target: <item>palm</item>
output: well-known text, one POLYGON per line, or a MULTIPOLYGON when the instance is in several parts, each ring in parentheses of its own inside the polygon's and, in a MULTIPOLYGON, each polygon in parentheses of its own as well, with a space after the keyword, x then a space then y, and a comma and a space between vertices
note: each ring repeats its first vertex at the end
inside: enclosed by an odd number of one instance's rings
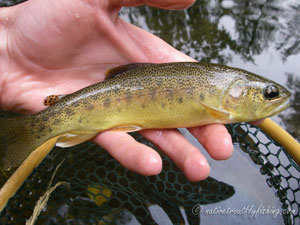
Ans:
POLYGON ((18 106, 18 110, 25 110, 31 112, 41 110, 44 97, 51 94, 62 94, 69 93, 104 79, 104 73, 107 69, 117 65, 133 62, 148 61, 159 58, 160 62, 167 61, 174 61, 181 56, 181 60, 192 60, 179 53, 156 37, 125 22, 117 17, 117 7, 111 15, 106 11, 110 1, 94 1, 92 5, 82 0, 74 0, 72 5, 66 7, 62 1, 46 1, 41 4, 37 4, 33 1, 28 3, 31 7, 26 7, 16 19, 16 24, 19 29, 9 42, 14 50, 10 52, 11 57, 17 58, 19 63, 18 68, 23 68, 23 71, 19 71, 12 85, 12 89, 22 93, 19 98, 7 99, 3 103, 4 108, 14 109, 18 106), (147 43, 155 44, 155 48, 150 51, 147 43), (176 55, 176 59, 169 56, 176 55), (95 6, 100 4, 100 8, 95 6), (52 6, 53 10, 49 10, 52 6))
MULTIPOLYGON (((88 1, 76 0, 57 1, 39 0, 32 0, 11 9, 7 9, 3 14, 10 14, 13 22, 2 24, 12 24, 12 27, 6 25, 2 31, 6 31, 9 35, 1 35, 7 37, 6 56, 1 55, 0 48, 0 58, 9 58, 13 60, 2 63, 2 76, 0 76, 0 107, 4 109, 31 113, 43 109, 43 99, 48 95, 69 93, 104 79, 104 73, 107 69, 117 65, 133 62, 159 62, 192 60, 156 37, 119 19, 117 14, 121 4, 133 5, 140 4, 137 0, 92 0, 88 1)), ((158 154, 148 147, 136 142, 126 133, 118 132, 103 132, 96 137, 94 141, 104 147, 118 160, 128 168, 146 175, 157 174, 161 168, 161 160, 158 154)), ((203 155, 193 146, 176 130, 142 131, 143 135, 155 143, 183 170, 188 178, 195 181, 206 177, 209 172, 209 167, 203 155)), ((190 130, 204 146, 213 158, 220 159, 228 158, 232 152, 232 145, 230 136, 223 125, 210 125, 190 130), (222 145, 222 151, 218 150, 222 145)), ((175 7, 183 8, 192 3, 194 0, 171 0, 167 1, 147 0, 148 4, 164 8, 175 7)))

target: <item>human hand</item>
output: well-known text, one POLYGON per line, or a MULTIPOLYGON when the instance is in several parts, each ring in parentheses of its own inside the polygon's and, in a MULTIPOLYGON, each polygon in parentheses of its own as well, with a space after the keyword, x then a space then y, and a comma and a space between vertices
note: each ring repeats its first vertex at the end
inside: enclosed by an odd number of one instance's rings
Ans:
MULTIPOLYGON (((87 1, 75 0, 56 1, 38 0, 31 0, 13 7, 0 9, 0 105, 2 109, 28 113, 33 113, 43 109, 43 99, 48 95, 70 93, 89 85, 103 80, 105 71, 114 66, 136 62, 149 62, 160 63, 178 61, 192 61, 194 60, 176 50, 157 37, 147 32, 125 22, 118 17, 118 12, 121 6, 134 6, 141 5, 144 1, 147 5, 169 9, 182 9, 192 4, 194 0, 170 0, 166 1, 150 0, 145 1, 139 0, 91 0, 87 1)), ((126 167, 143 175, 153 175, 159 173, 162 167, 162 162, 158 153, 149 147, 137 142, 125 132, 107 131, 99 134, 93 141, 105 148, 116 159, 126 167)), ((141 134, 158 146, 168 155, 185 174, 189 180, 194 181, 204 179, 208 176, 210 169, 205 158, 198 149, 191 144, 175 129, 169 130, 142 130, 141 134)), ((231 138, 224 125, 215 124, 188 129, 199 141, 214 159, 221 160, 229 158, 233 150, 231 138)))

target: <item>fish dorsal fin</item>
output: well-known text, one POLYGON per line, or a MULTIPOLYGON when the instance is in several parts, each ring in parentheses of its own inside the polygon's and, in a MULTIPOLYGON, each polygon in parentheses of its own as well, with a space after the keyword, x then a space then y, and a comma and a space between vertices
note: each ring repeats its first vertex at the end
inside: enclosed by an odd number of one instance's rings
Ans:
POLYGON ((62 98, 67 95, 50 95, 48 96, 44 99, 44 105, 46 106, 50 106, 56 103, 62 98))
POLYGON ((223 110, 213 107, 207 105, 202 103, 201 105, 205 107, 205 108, 210 114, 211 115, 216 119, 221 120, 227 120, 231 119, 231 117, 230 113, 229 113, 224 110, 223 110))
POLYGON ((133 64, 129 64, 123 65, 109 69, 105 74, 105 80, 113 78, 120 75, 125 72, 139 68, 145 66, 153 64, 154 63, 131 63, 133 64))

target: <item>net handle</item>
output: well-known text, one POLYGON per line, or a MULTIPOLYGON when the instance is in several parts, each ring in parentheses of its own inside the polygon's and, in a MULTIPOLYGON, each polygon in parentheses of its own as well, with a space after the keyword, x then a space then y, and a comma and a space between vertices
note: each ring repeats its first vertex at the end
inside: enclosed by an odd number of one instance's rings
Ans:
POLYGON ((274 140, 280 144, 291 156, 298 166, 300 166, 300 144, 286 131, 283 128, 273 121, 271 119, 267 118, 259 125, 258 126, 269 136, 274 140))
POLYGON ((50 151, 52 149, 56 142, 58 137, 55 137, 46 142, 31 153, 26 159, 17 169, 13 174, 2 187, 0 190, 0 212, 4 209, 9 199, 13 196, 28 177, 36 167, 37 167, 50 151))

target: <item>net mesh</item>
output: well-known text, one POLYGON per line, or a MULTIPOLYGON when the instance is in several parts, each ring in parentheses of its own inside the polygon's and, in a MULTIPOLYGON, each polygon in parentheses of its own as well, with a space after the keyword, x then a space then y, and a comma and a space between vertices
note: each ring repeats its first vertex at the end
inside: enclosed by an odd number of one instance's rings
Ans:
MULTIPOLYGON (((202 205, 220 202, 231 197, 235 192, 234 187, 210 177, 203 181, 195 183, 189 182, 171 160, 162 154, 163 162, 163 170, 159 175, 146 177, 139 175, 124 168, 105 151, 98 146, 88 142, 68 149, 54 148, 51 152, 26 181, 17 193, 9 202, 1 214, 0 224, 24 224, 30 218, 37 224, 125 224, 132 220, 133 215, 142 224, 155 224, 160 223, 154 219, 152 206, 157 205, 165 212, 173 224, 183 224, 185 220, 181 212, 183 208, 188 224, 200 224, 200 216, 193 214, 193 208, 197 203, 202 205), (33 214, 39 215, 36 219, 33 214)), ((267 184, 275 190, 275 196, 280 200, 282 208, 295 213, 288 213, 282 214, 285 224, 299 224, 299 212, 300 192, 299 188, 300 174, 299 168, 282 148, 260 130, 247 124, 236 124, 227 126, 232 135, 234 142, 238 143, 243 151, 247 153, 254 163, 260 167, 261 174, 265 176, 267 184)), ((132 135, 135 139, 159 151, 154 145, 136 133, 132 135)))

